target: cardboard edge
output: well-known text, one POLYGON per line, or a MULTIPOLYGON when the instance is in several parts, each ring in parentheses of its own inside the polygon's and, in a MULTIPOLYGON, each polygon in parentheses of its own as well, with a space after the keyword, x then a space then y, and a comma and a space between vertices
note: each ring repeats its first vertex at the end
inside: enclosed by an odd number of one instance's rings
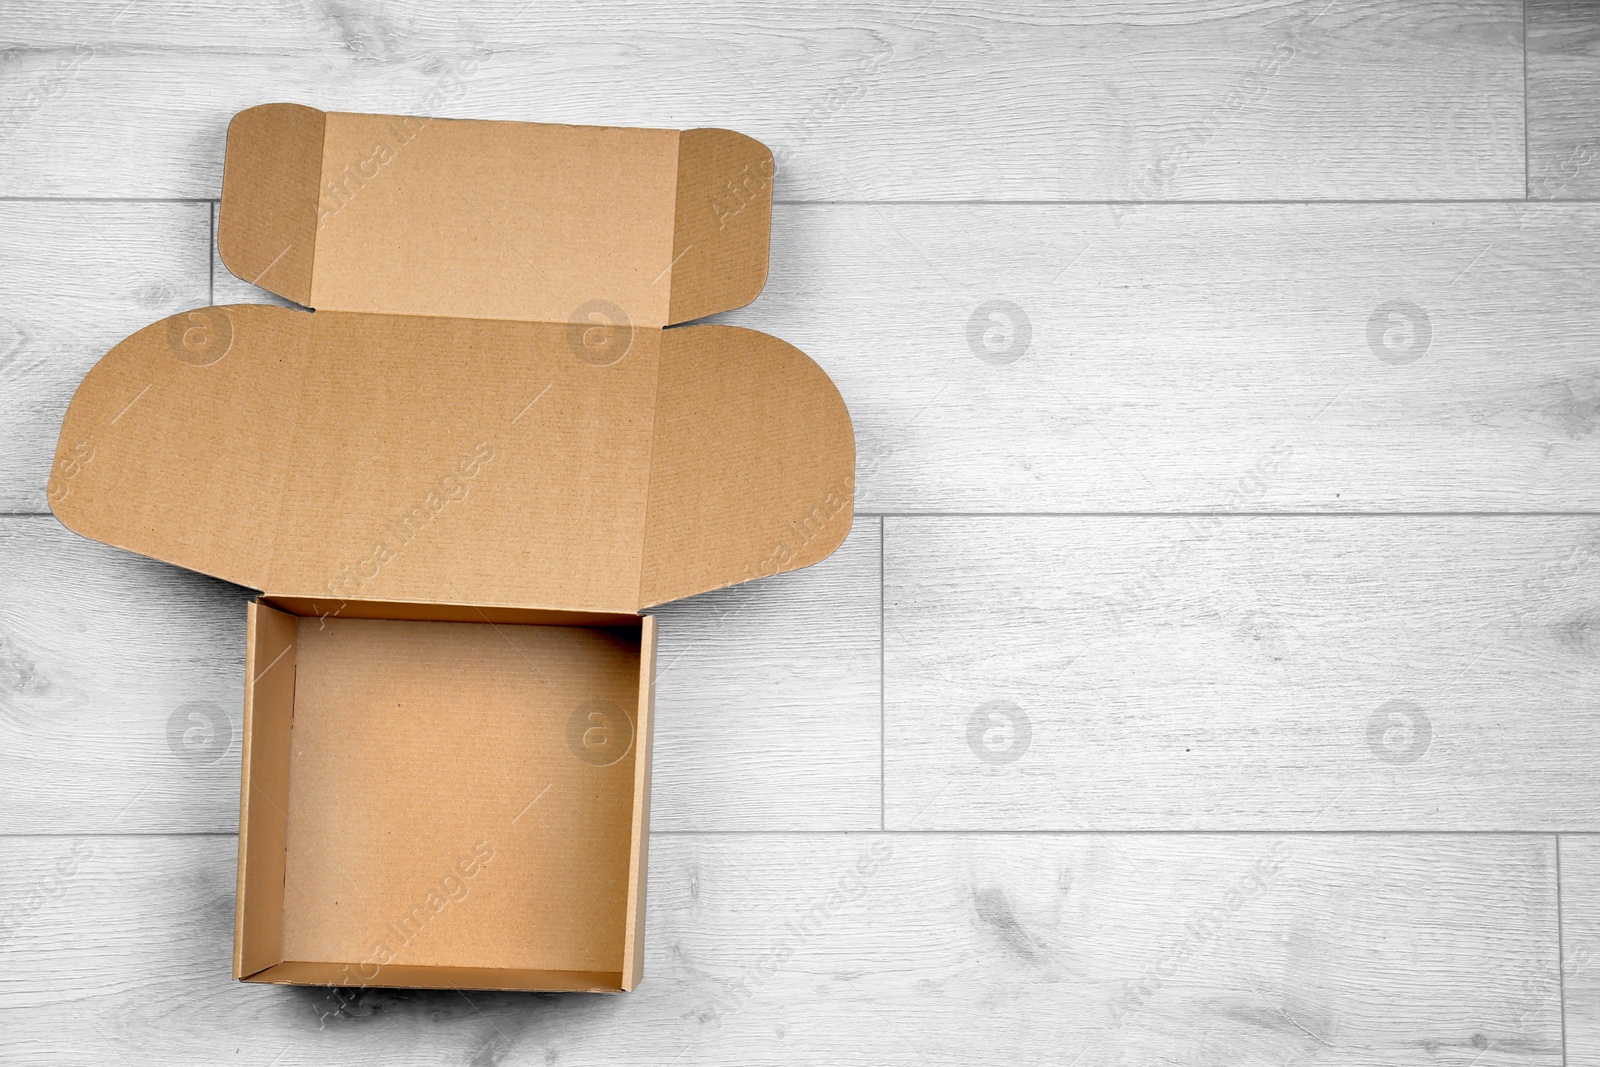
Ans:
POLYGON ((625 991, 632 991, 642 981, 644 957, 654 693, 657 622, 654 616, 645 615, 642 620, 640 639, 640 690, 637 718, 634 775, 634 799, 630 863, 630 874, 621 987, 625 991))
POLYGON ((680 323, 751 304, 764 289, 769 269, 772 204, 775 166, 773 154, 764 144, 748 136, 724 129, 700 128, 680 132, 668 324, 680 323))
POLYGON ((310 306, 321 189, 326 112, 292 103, 269 103, 241 110, 230 120, 226 140, 222 193, 217 230, 218 252, 223 263, 236 277, 305 306, 310 306))
POLYGON ((288 826, 288 785, 298 619, 258 600, 248 605, 244 714, 243 725, 233 976, 243 980, 282 961, 283 900, 288 826))
MULTIPOLYGON (((615 993, 622 991, 622 975, 615 972, 597 972, 483 968, 385 964, 373 980, 363 980, 357 988, 388 988, 525 992, 570 992, 615 993)), ((282 961, 242 979, 249 982, 287 985, 349 987, 349 974, 361 968, 362 964, 324 961, 282 961)))

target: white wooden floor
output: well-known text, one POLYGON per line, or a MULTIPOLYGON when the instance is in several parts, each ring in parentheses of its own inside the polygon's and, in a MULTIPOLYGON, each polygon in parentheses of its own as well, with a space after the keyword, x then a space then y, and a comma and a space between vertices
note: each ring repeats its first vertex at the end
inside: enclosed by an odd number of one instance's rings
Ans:
POLYGON ((1600 1065, 1600 280, 1600 6, 1581 0, 983 0, 844 3, 499 0, 462 6, 399 0, 97 0, 69 6, 0 0, 0 1062, 8 1064, 599 1064, 1600 1065), (80 540, 49 517, 43 490, 63 408, 86 369, 126 333, 182 308, 269 298, 226 274, 212 251, 226 120, 235 110, 271 99, 364 110, 673 127, 724 125, 762 138, 783 157, 768 291, 727 319, 787 338, 828 368, 852 409, 859 438, 858 523, 842 550, 815 569, 669 606, 663 616, 646 983, 629 997, 368 991, 355 998, 230 982, 244 590, 80 540), (213 745, 193 752, 168 741, 193 712, 216 722, 213 745))

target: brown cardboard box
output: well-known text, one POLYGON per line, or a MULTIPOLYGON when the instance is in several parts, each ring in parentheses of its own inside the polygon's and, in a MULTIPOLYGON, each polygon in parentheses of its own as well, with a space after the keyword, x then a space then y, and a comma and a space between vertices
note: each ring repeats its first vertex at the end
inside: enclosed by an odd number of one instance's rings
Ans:
POLYGON ((672 325, 749 303, 765 283, 773 158, 758 142, 723 130, 663 131, 347 115, 280 103, 242 111, 230 126, 218 241, 230 271, 312 309, 233 305, 183 313, 131 335, 91 369, 68 408, 49 491, 55 514, 81 534, 263 591, 249 612, 234 976, 248 981, 545 990, 629 990, 641 979, 655 624, 646 607, 824 559, 851 526, 854 447, 849 415, 828 376, 792 346, 748 329, 672 325))

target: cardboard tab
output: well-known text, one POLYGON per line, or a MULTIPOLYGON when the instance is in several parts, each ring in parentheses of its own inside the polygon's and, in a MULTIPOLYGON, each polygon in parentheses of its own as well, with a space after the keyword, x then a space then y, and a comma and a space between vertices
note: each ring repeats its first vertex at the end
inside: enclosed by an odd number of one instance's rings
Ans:
POLYGON ((764 284, 770 228, 772 157, 758 141, 722 130, 676 131, 326 113, 296 105, 271 103, 238 114, 229 129, 219 236, 222 259, 234 274, 318 310, 523 320, 663 326, 737 307, 752 301, 764 284))
POLYGON ((316 206, 321 178, 325 115, 319 110, 295 104, 273 104, 241 111, 230 123, 217 237, 220 257, 234 275, 302 305, 312 305, 313 262, 318 224, 316 206))

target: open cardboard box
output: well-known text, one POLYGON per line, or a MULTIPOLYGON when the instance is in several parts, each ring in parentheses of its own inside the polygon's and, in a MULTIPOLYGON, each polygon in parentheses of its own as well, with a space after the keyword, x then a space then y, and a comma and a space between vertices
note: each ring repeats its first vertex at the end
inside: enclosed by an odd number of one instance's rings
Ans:
POLYGON ((641 980, 655 627, 648 606, 822 560, 851 526, 854 447, 849 415, 828 376, 794 347, 752 330, 680 323, 749 303, 765 283, 773 158, 758 142, 723 130, 661 131, 346 115, 279 103, 242 111, 230 125, 218 241, 229 270, 310 309, 247 305, 187 311, 131 335, 90 370, 67 411, 49 491, 54 513, 80 534, 263 591, 249 609, 234 976, 245 981, 544 990, 629 990, 641 980))

